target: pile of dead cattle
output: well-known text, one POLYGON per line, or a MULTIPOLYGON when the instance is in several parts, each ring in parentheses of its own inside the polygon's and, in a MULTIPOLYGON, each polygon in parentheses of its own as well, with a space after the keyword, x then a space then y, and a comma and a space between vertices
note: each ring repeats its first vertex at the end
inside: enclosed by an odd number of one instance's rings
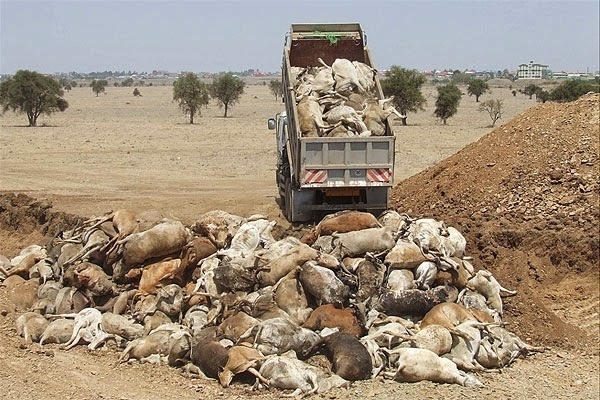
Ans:
POLYGON ((300 239, 290 236, 278 239, 273 237, 274 223, 258 215, 245 218, 220 211, 207 212, 189 227, 176 220, 163 220, 152 224, 138 221, 130 211, 120 210, 102 217, 90 219, 72 230, 61 232, 44 246, 30 246, 12 259, 0 258, 2 283, 8 287, 19 281, 35 282, 35 304, 16 319, 16 330, 28 342, 59 343, 65 350, 84 343, 92 350, 114 340, 121 352, 118 362, 161 362, 217 380, 226 388, 240 373, 256 375, 256 385, 293 390, 297 393, 316 393, 380 375, 401 382, 430 381, 475 386, 483 385, 473 374, 509 365, 519 357, 542 349, 529 346, 502 326, 502 292, 515 295, 502 287, 486 269, 476 272, 465 252, 466 241, 459 231, 434 219, 414 219, 390 210, 377 219, 369 213, 347 211, 328 216, 300 239))
POLYGON ((321 67, 292 67, 291 76, 295 100, 297 104, 299 127, 302 136, 310 137, 321 136, 331 137, 372 136, 381 136, 386 134, 385 120, 393 113, 401 118, 405 117, 389 104, 392 99, 378 99, 376 81, 376 71, 366 64, 341 58, 334 61, 331 66, 326 65, 320 58, 321 67))

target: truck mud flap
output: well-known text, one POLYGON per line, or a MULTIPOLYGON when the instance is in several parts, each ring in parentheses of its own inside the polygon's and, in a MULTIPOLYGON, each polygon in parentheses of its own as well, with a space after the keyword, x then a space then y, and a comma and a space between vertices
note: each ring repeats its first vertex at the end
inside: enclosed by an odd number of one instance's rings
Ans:
POLYGON ((313 190, 298 190, 292 189, 291 185, 288 180, 286 183, 285 198, 285 207, 286 217, 289 222, 305 222, 310 221, 314 218, 312 206, 314 204, 316 192, 313 190))

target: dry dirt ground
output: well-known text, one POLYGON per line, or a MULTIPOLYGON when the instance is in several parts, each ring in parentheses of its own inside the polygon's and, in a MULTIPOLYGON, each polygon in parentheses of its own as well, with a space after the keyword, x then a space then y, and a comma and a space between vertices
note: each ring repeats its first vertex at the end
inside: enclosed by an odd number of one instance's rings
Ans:
MULTIPOLYGON (((531 344, 549 346, 549 351, 519 361, 500 372, 479 375, 486 388, 474 389, 428 383, 406 384, 380 380, 356 383, 349 389, 332 390, 322 398, 418 398, 556 398, 585 399, 599 398, 599 276, 598 272, 599 118, 598 96, 588 96, 572 104, 538 104, 522 95, 513 96, 505 83, 498 82, 482 99, 503 98, 505 113, 494 130, 487 115, 479 112, 474 99, 464 95, 457 115, 444 127, 432 117, 436 88, 426 86, 427 110, 409 116, 407 128, 396 124, 397 154, 392 207, 413 216, 429 216, 445 220, 465 235, 476 267, 490 269, 506 287, 519 291, 515 297, 505 299, 508 327, 531 344)), ((171 86, 142 87, 140 99, 132 96, 133 88, 107 88, 107 94, 95 97, 88 87, 75 89, 65 95, 71 107, 64 113, 39 119, 40 128, 24 128, 26 117, 8 113, 0 117, 0 255, 15 256, 21 248, 33 243, 44 244, 44 237, 80 217, 87 218, 121 208, 133 209, 142 218, 172 217, 189 224, 206 211, 219 209, 243 216, 260 213, 277 222, 282 230, 294 229, 283 218, 276 201, 275 174, 275 143, 273 133, 266 130, 266 120, 283 106, 269 94, 266 85, 249 85, 244 96, 224 120, 221 109, 212 103, 191 126, 172 102, 171 86)), ((119 353, 110 346, 93 352, 80 345, 68 352, 53 346, 23 345, 15 330, 16 311, 7 291, 0 287, 0 392, 3 398, 84 399, 129 399, 280 398, 281 392, 252 392, 249 385, 240 383, 222 390, 216 382, 199 380, 170 367, 134 363, 114 366, 119 353)))

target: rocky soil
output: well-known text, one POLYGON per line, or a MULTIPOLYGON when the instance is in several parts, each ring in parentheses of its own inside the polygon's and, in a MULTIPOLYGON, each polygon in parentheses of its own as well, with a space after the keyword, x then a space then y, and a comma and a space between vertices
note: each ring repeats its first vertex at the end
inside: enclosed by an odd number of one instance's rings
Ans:
POLYGON ((476 266, 488 268, 506 286, 519 291, 519 296, 506 299, 509 318, 515 330, 538 343, 571 348, 581 347, 598 353, 599 249, 599 121, 598 94, 589 94, 575 102, 564 104, 549 103, 536 106, 436 165, 402 182, 394 189, 393 202, 395 208, 410 215, 427 215, 443 220, 465 234, 468 242, 467 252, 477 258, 476 266))

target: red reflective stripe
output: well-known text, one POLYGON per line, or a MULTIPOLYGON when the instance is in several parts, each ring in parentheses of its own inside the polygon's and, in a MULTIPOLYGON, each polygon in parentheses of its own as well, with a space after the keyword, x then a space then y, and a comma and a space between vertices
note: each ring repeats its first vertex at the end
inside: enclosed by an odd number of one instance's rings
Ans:
POLYGON ((327 180, 328 173, 327 175, 327 170, 305 170, 304 173, 304 178, 303 176, 304 183, 322 183, 327 180))
POLYGON ((389 182, 391 178, 391 169, 387 168, 383 168, 385 169, 371 169, 367 170, 367 177, 368 181, 373 182, 389 182))

